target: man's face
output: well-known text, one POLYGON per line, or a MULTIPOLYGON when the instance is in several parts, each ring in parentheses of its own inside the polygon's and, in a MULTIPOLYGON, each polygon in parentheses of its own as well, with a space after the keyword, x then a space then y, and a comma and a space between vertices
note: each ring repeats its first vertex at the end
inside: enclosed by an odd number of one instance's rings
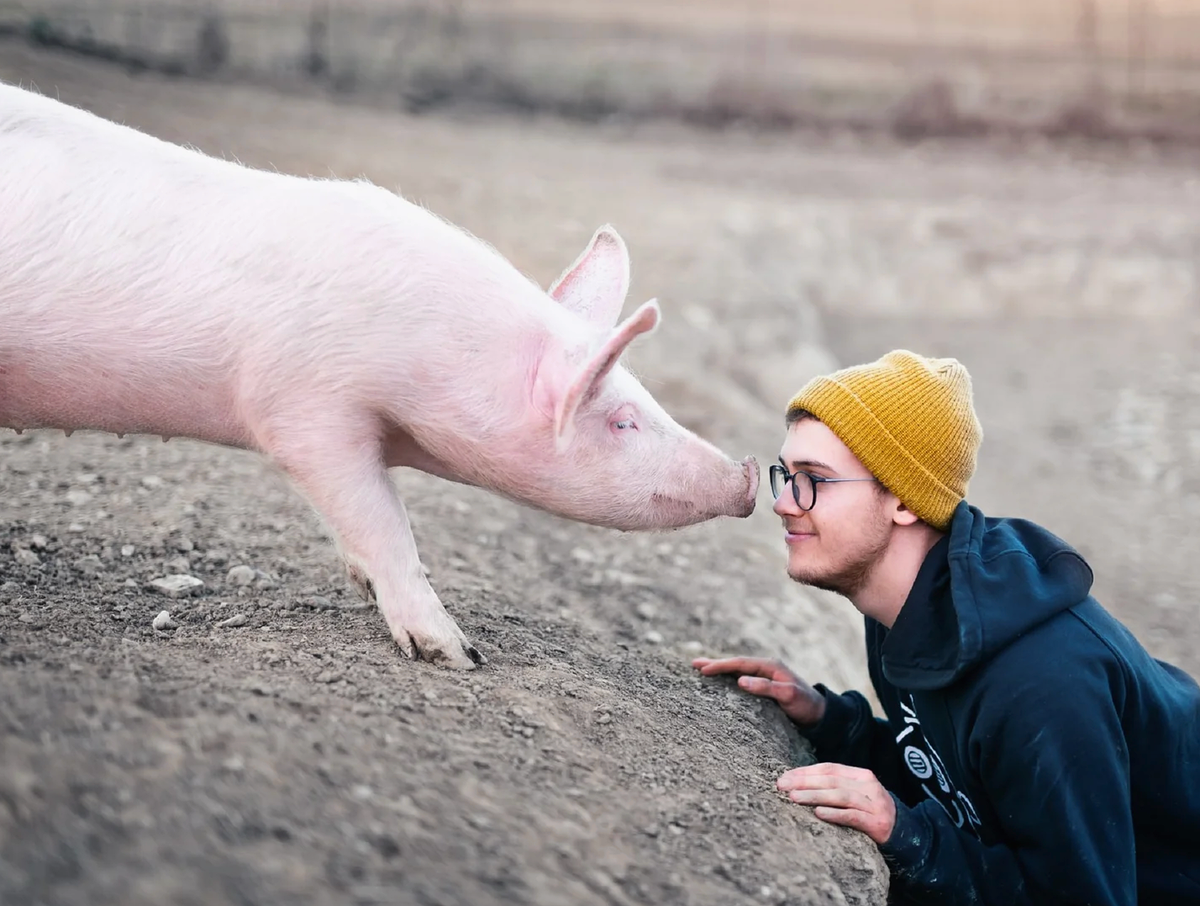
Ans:
MULTIPOLYGON (((788 575, 795 581, 854 598, 865 585, 888 547, 893 526, 890 510, 895 508, 895 498, 873 481, 818 483, 815 504, 808 512, 797 507, 790 484, 784 487, 772 509, 782 519, 788 551, 788 575)), ((870 473, 838 437, 820 421, 808 417, 790 426, 780 457, 788 472, 804 471, 823 478, 871 478, 870 473)), ((793 480, 808 482, 801 474, 793 480)))

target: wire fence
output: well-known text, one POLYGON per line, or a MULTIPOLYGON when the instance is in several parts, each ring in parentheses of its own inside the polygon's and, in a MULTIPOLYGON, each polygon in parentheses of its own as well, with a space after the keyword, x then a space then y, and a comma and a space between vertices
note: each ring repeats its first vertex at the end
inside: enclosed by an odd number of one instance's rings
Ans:
POLYGON ((367 96, 416 111, 453 103, 556 112, 577 117, 674 117, 716 124, 744 120, 767 124, 844 123, 920 132, 975 131, 1005 127, 1200 135, 1200 0, 785 0, 460 0, 72 0, 0 0, 0 30, 20 39, 109 59, 125 66, 207 78, 261 81, 367 96))

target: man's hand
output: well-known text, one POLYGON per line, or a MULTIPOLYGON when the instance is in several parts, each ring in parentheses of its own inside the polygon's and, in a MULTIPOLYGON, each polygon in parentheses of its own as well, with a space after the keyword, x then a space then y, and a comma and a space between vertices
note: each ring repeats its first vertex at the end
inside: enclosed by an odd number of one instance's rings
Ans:
POLYGON ((691 664, 706 676, 721 674, 739 674, 738 687, 753 694, 774 699, 790 719, 800 726, 813 726, 821 720, 825 712, 825 698, 780 662, 761 658, 732 658, 717 660, 697 658, 691 664))
POLYGON ((818 764, 793 769, 783 774, 777 782, 778 790, 788 793, 790 800, 799 804, 816 806, 815 816, 828 823, 851 827, 864 833, 878 844, 885 843, 891 835, 896 822, 896 805, 892 797, 870 770, 829 763, 818 764))

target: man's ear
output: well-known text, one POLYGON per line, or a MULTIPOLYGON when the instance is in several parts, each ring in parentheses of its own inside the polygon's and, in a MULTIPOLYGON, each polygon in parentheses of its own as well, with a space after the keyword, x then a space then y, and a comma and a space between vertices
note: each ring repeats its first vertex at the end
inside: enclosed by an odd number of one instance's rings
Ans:
POLYGON ((909 509, 893 495, 891 495, 894 501, 894 507, 892 511, 892 520, 895 524, 903 526, 912 525, 922 520, 914 512, 909 509))
POLYGON ((606 224, 596 231, 588 245, 571 266, 566 269, 548 290, 550 296, 600 330, 607 331, 615 325, 625 301, 630 281, 630 266, 626 246, 616 230, 606 224))

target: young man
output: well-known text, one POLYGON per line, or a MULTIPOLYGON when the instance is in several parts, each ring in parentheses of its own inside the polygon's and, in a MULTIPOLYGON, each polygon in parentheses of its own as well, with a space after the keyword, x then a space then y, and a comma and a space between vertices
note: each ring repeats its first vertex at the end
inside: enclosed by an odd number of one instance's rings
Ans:
POLYGON ((785 772, 777 786, 826 821, 858 828, 878 844, 892 872, 890 902, 981 904, 1200 904, 1200 687, 1181 670, 1152 658, 1126 629, 1089 595, 1093 573, 1078 552, 1047 531, 1024 520, 988 518, 964 500, 981 439, 966 368, 953 359, 928 359, 902 350, 809 382, 789 404, 786 442, 770 478, 788 549, 788 573, 797 582, 841 593, 865 616, 868 669, 887 720, 874 718, 863 695, 808 685, 780 663, 750 658, 694 661, 704 675, 735 674, 742 690, 776 700, 814 746, 819 764, 785 772))

